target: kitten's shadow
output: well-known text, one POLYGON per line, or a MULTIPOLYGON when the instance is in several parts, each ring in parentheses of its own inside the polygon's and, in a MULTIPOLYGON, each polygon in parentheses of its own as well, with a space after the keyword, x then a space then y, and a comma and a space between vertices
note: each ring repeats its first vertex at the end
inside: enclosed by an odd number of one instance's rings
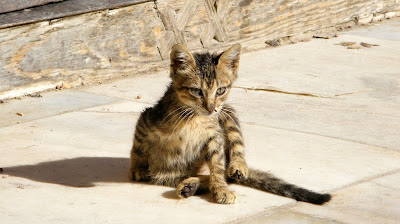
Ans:
MULTIPOLYGON (((151 184, 144 182, 133 182, 129 180, 128 173, 130 160, 128 158, 108 157, 79 157, 77 158, 67 159, 44 162, 32 165, 25 165, 9 167, 3 167, 4 171, 1 173, 11 176, 20 177, 39 182, 55 184, 71 187, 95 187, 97 183, 105 183, 103 182, 113 183, 151 184)), ((163 197, 168 199, 179 200, 174 190, 169 190, 162 194, 163 197)), ((207 201, 214 202, 211 196, 208 192, 197 196, 207 201)))
MULTIPOLYGON (((202 192, 201 194, 192 196, 193 197, 198 197, 208 202, 215 203, 214 199, 212 197, 210 192, 202 192)), ((176 195, 176 191, 174 190, 170 190, 172 191, 167 191, 162 194, 163 197, 168 199, 175 200, 179 200, 178 196, 176 195)), ((180 200, 184 200, 186 199, 182 199, 180 200)))
POLYGON ((4 167, 4 174, 25 178, 40 182, 56 184, 73 187, 94 187, 96 182, 130 183, 128 176, 129 164, 129 159, 125 158, 103 157, 79 157, 76 158, 44 162, 33 165, 26 165, 10 167, 4 167))
POLYGON ((167 191, 162 194, 162 195, 164 198, 176 200, 179 199, 177 195, 176 196, 176 191, 174 190, 170 190, 172 191, 167 191))

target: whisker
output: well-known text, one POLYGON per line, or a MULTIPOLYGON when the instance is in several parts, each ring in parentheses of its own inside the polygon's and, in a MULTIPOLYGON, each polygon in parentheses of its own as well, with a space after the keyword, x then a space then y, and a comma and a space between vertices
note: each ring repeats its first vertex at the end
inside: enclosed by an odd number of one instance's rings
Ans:
POLYGON ((223 108, 224 109, 231 111, 235 110, 232 108, 232 107, 224 105, 223 108))
POLYGON ((172 120, 178 116, 183 114, 189 109, 191 108, 185 108, 187 109, 183 109, 178 113, 177 113, 169 119, 166 123, 168 123, 172 120))
POLYGON ((167 115, 161 122, 162 125, 165 120, 167 118, 180 109, 186 106, 184 105, 176 109, 167 115))
POLYGON ((232 109, 225 108, 223 108, 221 109, 227 112, 235 113, 235 111, 231 108, 232 109))
POLYGON ((187 113, 190 109, 191 112, 191 110, 192 109, 189 108, 185 109, 178 114, 179 116, 179 114, 181 115, 177 118, 172 126, 174 127, 172 132, 170 136, 169 135, 168 139, 171 140, 173 136, 173 134, 176 128, 182 120, 187 114, 187 113), (184 116, 183 118, 181 117, 184 116))
POLYGON ((230 119, 234 122, 236 126, 240 126, 239 125, 229 114, 230 113, 225 112, 224 109, 220 111, 223 112, 224 116, 225 114, 229 116, 230 119))
POLYGON ((173 134, 175 130, 184 119, 188 116, 193 113, 193 110, 189 109, 190 111, 181 119, 180 120, 178 123, 174 128, 171 135, 173 135, 173 134))
POLYGON ((191 113, 191 114, 188 118, 185 125, 182 129, 183 131, 189 123, 192 118, 193 118, 195 114, 194 111, 190 111, 194 113, 191 113))
POLYGON ((228 117, 226 112, 222 110, 220 110, 220 111, 226 120, 227 119, 230 117, 228 117))
POLYGON ((236 113, 234 110, 235 109, 230 108, 232 109, 225 108, 220 109, 223 110, 227 112, 236 113))
POLYGON ((190 121, 195 115, 195 113, 194 113, 188 118, 188 122, 190 122, 190 121))
POLYGON ((179 122, 182 117, 186 115, 186 114, 190 109, 191 108, 186 108, 188 109, 185 109, 178 114, 179 115, 180 115, 175 121, 173 125, 171 126, 174 126, 179 122))

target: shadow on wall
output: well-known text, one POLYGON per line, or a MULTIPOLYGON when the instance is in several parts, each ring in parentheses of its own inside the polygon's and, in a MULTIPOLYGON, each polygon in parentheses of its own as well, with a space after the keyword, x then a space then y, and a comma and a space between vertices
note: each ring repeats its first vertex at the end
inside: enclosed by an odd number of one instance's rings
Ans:
POLYGON ((48 162, 44 162, 33 165, 28 165, 9 167, 4 167, 4 174, 25 178, 40 182, 56 184, 73 187, 94 187, 96 182, 130 183, 131 182, 128 177, 129 166, 130 160, 127 158, 103 157, 78 157, 78 158, 59 160, 48 162))

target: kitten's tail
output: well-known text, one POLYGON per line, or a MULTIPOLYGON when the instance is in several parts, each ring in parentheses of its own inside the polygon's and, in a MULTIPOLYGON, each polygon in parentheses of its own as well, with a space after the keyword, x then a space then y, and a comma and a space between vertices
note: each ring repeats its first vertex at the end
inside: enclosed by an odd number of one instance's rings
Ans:
POLYGON ((311 191, 294 185, 286 182, 276 177, 269 173, 249 168, 249 174, 247 180, 236 180, 237 183, 254 188, 262 190, 279 195, 287 197, 292 198, 298 201, 302 201, 311 203, 321 205, 327 202, 331 199, 331 194, 322 194, 311 191))

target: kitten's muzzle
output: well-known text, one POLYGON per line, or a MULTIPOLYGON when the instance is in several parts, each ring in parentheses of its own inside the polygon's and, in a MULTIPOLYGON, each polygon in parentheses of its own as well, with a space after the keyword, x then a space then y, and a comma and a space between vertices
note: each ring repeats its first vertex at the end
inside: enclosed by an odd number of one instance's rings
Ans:
POLYGON ((206 106, 208 107, 206 108, 208 112, 213 113, 211 112, 215 111, 215 105, 212 103, 206 106))

